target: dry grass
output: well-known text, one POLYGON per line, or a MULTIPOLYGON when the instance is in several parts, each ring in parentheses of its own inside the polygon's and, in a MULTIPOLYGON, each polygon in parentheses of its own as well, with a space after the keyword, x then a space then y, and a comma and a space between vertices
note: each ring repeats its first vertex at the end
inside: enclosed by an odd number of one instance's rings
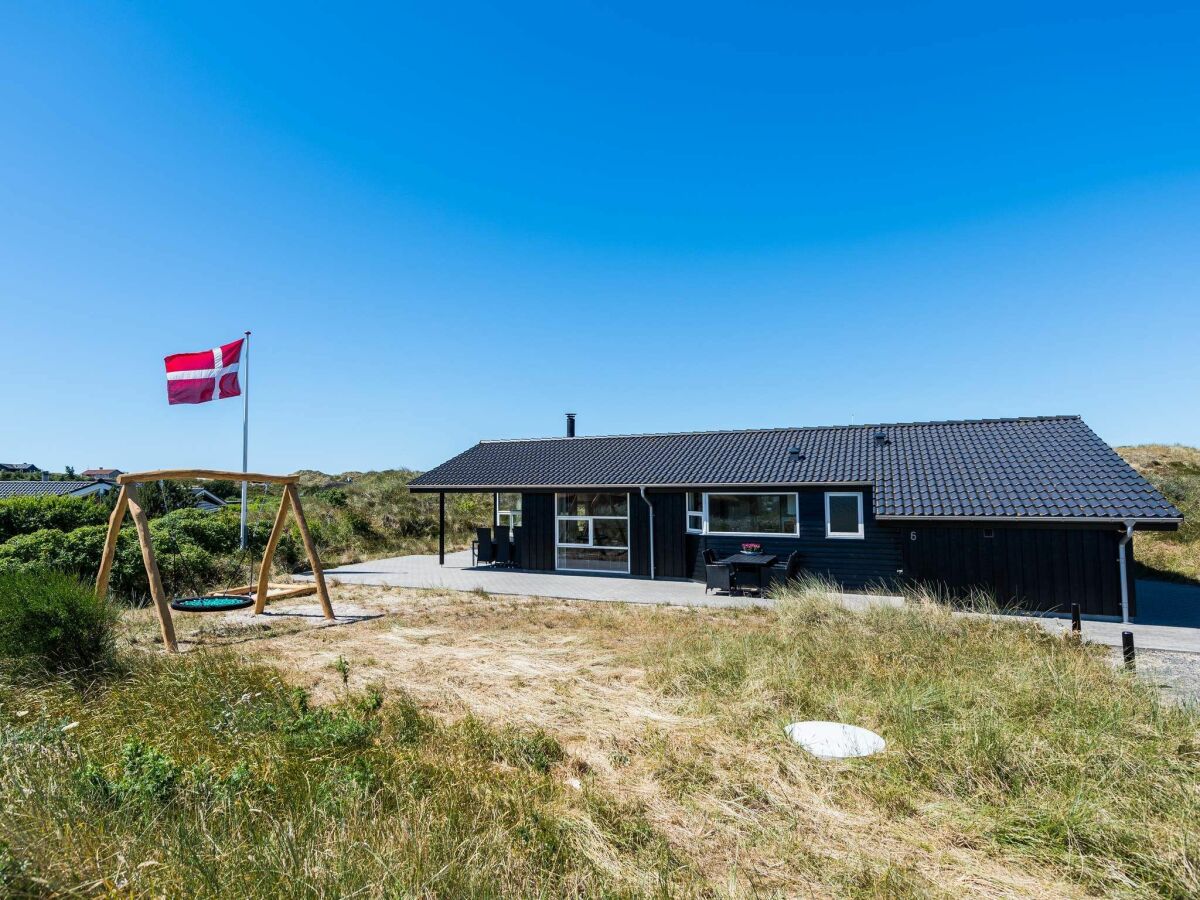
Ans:
MULTIPOLYGON (((1200 815, 1200 760, 1195 713, 1161 707, 1151 689, 1112 671, 1101 655, 1026 627, 981 617, 953 618, 936 606, 849 613, 821 601, 819 584, 774 611, 653 608, 447 592, 338 586, 334 607, 387 615, 329 629, 284 617, 265 626, 204 616, 178 616, 179 637, 207 657, 223 648, 250 663, 267 662, 333 709, 370 690, 410 697, 420 715, 435 721, 461 762, 476 766, 456 729, 477 721, 490 734, 546 732, 564 751, 537 792, 543 809, 570 823, 572 857, 543 881, 527 871, 510 874, 530 890, 657 892, 665 883, 674 894, 733 896, 890 896, 1068 897, 1089 894, 1184 896, 1198 887, 1196 850, 1186 823, 1200 815), (844 763, 814 761, 782 738, 782 725, 801 718, 833 718, 873 727, 890 740, 882 757, 844 763)), ((137 649, 156 647, 153 617, 141 610, 126 617, 124 642, 137 649)), ((393 854, 394 832, 384 829, 371 837, 393 854)), ((492 866, 490 855, 466 865, 492 866)), ((489 854, 504 846, 492 835, 489 854)))
POLYGON ((1135 557, 1142 575, 1200 584, 1200 449, 1181 445, 1148 444, 1117 448, 1120 455, 1182 511, 1186 519, 1180 529, 1174 532, 1139 532, 1135 540, 1135 557))
MULTIPOLYGON (((959 809, 939 807, 934 794, 915 805, 894 782, 858 783, 872 765, 816 763, 782 740, 782 724, 801 715, 785 694, 810 661, 791 659, 791 672, 778 672, 722 698, 680 687, 679 673, 693 663, 712 667, 702 679, 689 669, 690 684, 720 677, 731 646, 760 648, 777 663, 778 620, 772 612, 644 608, 424 591, 339 587, 338 604, 389 611, 385 618, 330 630, 298 627, 263 642, 235 646, 254 657, 267 657, 320 700, 330 701, 369 684, 405 689, 422 708, 449 722, 473 715, 496 725, 546 728, 569 754, 561 777, 645 810, 646 819, 688 866, 721 894, 748 895, 758 892, 879 895, 1071 896, 1081 893, 1049 859, 1032 863, 1022 853, 964 833, 959 809)), ((907 696, 906 715, 920 720, 920 697, 907 696)), ((823 710, 826 715, 860 720, 858 709, 823 710)), ((902 660, 882 659, 881 668, 902 666, 902 660)), ((207 635, 206 642, 240 641, 207 635)), ((936 634, 946 623, 939 621, 929 627, 936 634)))

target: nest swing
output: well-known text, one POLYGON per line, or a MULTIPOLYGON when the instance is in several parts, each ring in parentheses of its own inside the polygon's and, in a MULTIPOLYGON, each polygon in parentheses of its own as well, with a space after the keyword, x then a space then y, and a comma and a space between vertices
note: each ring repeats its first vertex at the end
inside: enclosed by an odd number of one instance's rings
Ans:
MULTIPOLYGON (((324 617, 331 622, 335 619, 320 561, 303 512, 297 487, 299 475, 274 475, 197 469, 193 470, 168 470, 122 474, 117 479, 120 491, 110 519, 96 585, 97 596, 106 597, 120 529, 127 510, 133 518, 165 647, 170 653, 178 650, 170 609, 188 612, 216 612, 248 608, 253 605, 255 614, 262 614, 267 599, 279 599, 317 593, 324 617), (152 545, 148 518, 139 502, 138 484, 154 481, 198 479, 219 479, 283 485, 283 496, 269 537, 256 583, 253 578, 253 562, 249 563, 248 585, 231 588, 201 596, 180 597, 168 602, 152 545), (268 580, 273 556, 283 532, 289 507, 293 512, 314 578, 310 585, 271 585, 268 580)), ((172 534, 172 551, 182 560, 172 534)))

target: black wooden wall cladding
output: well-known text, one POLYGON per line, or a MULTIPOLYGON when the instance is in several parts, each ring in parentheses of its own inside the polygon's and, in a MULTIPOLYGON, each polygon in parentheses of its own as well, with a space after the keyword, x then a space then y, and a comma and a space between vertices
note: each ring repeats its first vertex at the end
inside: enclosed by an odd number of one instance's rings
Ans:
MULTIPOLYGON (((822 574, 851 589, 903 579, 939 585, 956 592, 979 586, 992 592, 1001 603, 1015 603, 1029 609, 1066 612, 1075 601, 1086 614, 1120 615, 1120 590, 1117 557, 1118 530, 1074 527, 936 526, 882 523, 873 519, 870 490, 864 489, 864 539, 825 538, 824 488, 802 488, 799 492, 800 537, 750 537, 687 534, 684 492, 647 491, 655 512, 655 565, 657 577, 704 579, 702 550, 711 546, 720 557, 736 552, 744 541, 753 540, 782 559, 797 550, 804 570, 822 574)), ((555 495, 549 492, 523 493, 523 521, 518 560, 523 568, 545 571, 555 570, 555 495)), ((630 492, 630 566, 632 576, 649 576, 649 514, 639 492, 630 492)), ((1133 545, 1127 546, 1131 612, 1136 610, 1132 575, 1133 545)))
POLYGON ((518 565, 525 569, 551 571, 555 569, 555 495, 551 493, 522 493, 522 528, 517 553, 518 565))
MULTIPOLYGON (((1012 603, 1033 610, 1068 612, 1072 603, 1079 603, 1084 614, 1121 615, 1118 546, 1121 532, 1114 528, 1016 527, 966 525, 962 526, 915 526, 902 530, 906 574, 915 581, 941 585, 953 591, 978 586, 990 589, 1002 604, 1012 603)), ((1136 612, 1133 572, 1133 542, 1126 546, 1131 616, 1136 612)))
MULTIPOLYGON (((686 528, 685 523, 685 494, 676 492, 647 492, 647 497, 654 510, 654 538, 655 576, 661 578, 690 578, 685 551, 686 528)), ((630 566, 632 575, 650 576, 649 553, 649 508, 639 492, 631 492, 630 497, 630 566)))

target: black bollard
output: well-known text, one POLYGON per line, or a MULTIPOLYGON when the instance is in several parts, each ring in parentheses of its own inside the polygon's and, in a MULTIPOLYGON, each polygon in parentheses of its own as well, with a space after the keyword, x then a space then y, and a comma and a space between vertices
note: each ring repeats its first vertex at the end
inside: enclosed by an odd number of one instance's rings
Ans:
POLYGON ((1122 635, 1123 657, 1126 668, 1130 670, 1134 670, 1136 666, 1135 659, 1136 654, 1135 650, 1133 633, 1129 631, 1123 631, 1122 635))
POLYGON ((1079 603, 1072 603, 1071 608, 1071 630, 1077 635, 1081 633, 1081 613, 1079 603))

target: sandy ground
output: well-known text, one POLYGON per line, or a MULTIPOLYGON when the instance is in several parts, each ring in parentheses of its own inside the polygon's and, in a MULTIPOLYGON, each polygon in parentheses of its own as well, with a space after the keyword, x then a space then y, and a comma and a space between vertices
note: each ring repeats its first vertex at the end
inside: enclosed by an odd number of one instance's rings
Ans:
MULTIPOLYGON (((314 602, 282 602, 269 608, 273 615, 180 615, 175 618, 182 649, 224 647, 278 667, 320 703, 372 686, 405 691, 430 712, 449 718, 470 714, 492 722, 544 728, 555 736, 570 755, 559 776, 574 788, 594 784, 619 800, 639 804, 680 854, 731 895, 749 895, 753 890, 803 896, 804 872, 814 859, 884 861, 915 871, 954 896, 1079 896, 1075 888, 959 845, 956 836, 914 820, 909 826, 855 809, 834 792, 827 772, 781 738, 753 748, 735 744, 646 683, 645 673, 634 663, 673 616, 705 619, 720 627, 753 627, 763 611, 641 607, 441 591, 340 585, 332 592, 339 623, 326 624, 314 602)), ((130 642, 149 650, 157 644, 157 628, 151 613, 142 610, 130 617, 130 642)))

